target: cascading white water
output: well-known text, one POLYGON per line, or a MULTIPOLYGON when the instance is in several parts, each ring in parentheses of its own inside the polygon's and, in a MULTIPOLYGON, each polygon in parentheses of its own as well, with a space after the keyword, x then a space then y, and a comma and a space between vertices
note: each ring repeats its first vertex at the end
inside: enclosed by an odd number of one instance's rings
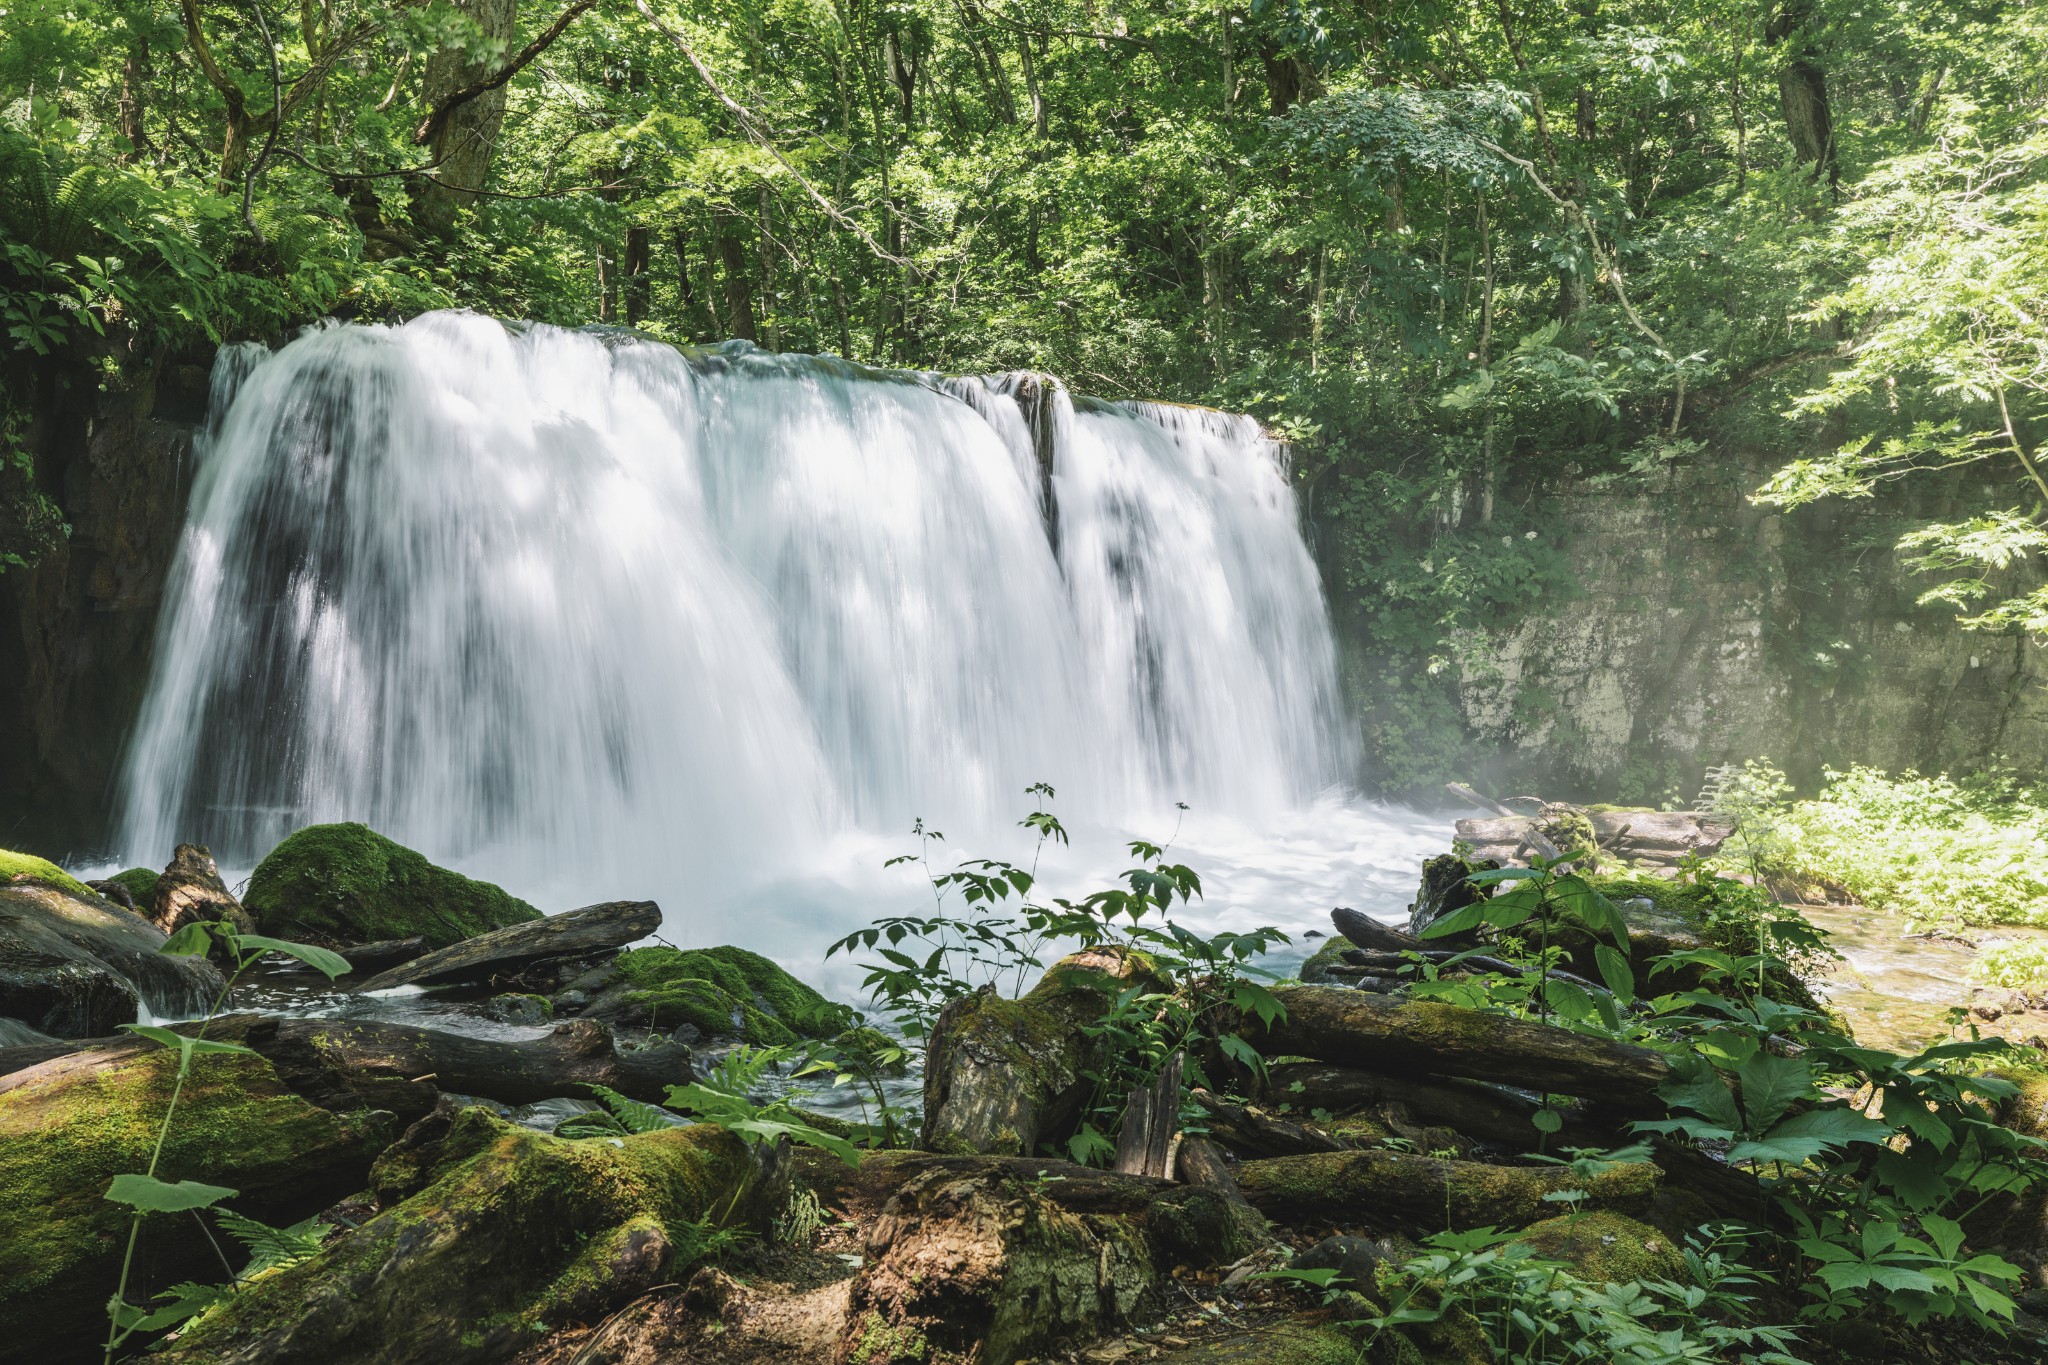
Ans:
MULTIPOLYGON (((1072 818, 1115 829, 1153 826, 1175 801, 1256 823, 1307 805, 1347 772, 1328 623, 1279 453, 1250 420, 1197 410, 1081 402, 1029 379, 1041 421, 1026 421, 1018 379, 945 380, 731 347, 692 355, 622 334, 520 328, 450 312, 395 327, 323 326, 266 358, 245 348, 225 354, 147 698, 124 777, 123 846, 140 859, 193 839, 243 867, 300 824, 355 818, 437 858, 559 902, 650 894, 672 907, 728 903, 848 831, 899 831, 920 814, 952 830, 995 831, 1021 811, 1026 783, 1051 781, 1072 818)), ((736 925, 704 925, 693 936, 749 937, 736 925)))

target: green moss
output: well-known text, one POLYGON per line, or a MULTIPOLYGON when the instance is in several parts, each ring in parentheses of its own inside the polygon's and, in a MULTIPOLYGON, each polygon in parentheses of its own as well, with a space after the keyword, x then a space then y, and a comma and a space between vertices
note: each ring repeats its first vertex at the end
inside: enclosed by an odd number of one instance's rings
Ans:
POLYGON ((1313 954, 1303 964, 1298 974, 1298 979, 1306 983, 1316 983, 1328 980, 1328 968, 1343 964, 1343 953, 1353 945, 1341 935, 1334 935, 1325 939, 1313 954))
POLYGON ((1520 1238, 1546 1258, 1569 1263, 1580 1277, 1591 1283, 1623 1285, 1639 1281, 1678 1278, 1684 1269, 1683 1257, 1668 1236, 1636 1220, 1610 1210, 1595 1210, 1575 1216, 1551 1218, 1531 1225, 1520 1238))
POLYGON ((849 1359, 851 1365, 902 1365, 929 1360, 932 1354, 931 1345, 915 1325, 907 1323, 893 1325, 871 1310, 861 1320, 849 1359))
POLYGON ((346 1341, 334 1358, 353 1360, 460 1358, 465 1351, 505 1358, 546 1327, 600 1316, 677 1269, 675 1250, 697 1245, 696 1231, 705 1223, 765 1231, 772 1208, 756 1162, 736 1136, 706 1124, 611 1139, 565 1140, 526 1130, 473 1107, 456 1116, 420 1190, 309 1260, 259 1280, 182 1339, 167 1359, 190 1362, 269 1358, 278 1342, 346 1341))
POLYGON ((152 904, 160 873, 149 868, 137 867, 125 870, 108 879, 118 883, 126 888, 138 909, 144 909, 152 904))
POLYGON ((851 1027, 853 1011, 830 1001, 765 957, 740 948, 725 946, 688 950, 657 946, 626 951, 616 962, 617 977, 630 988, 628 1002, 647 1008, 657 1028, 691 1024, 705 1037, 736 1037, 753 1044, 772 1046, 836 1036, 851 1027))
POLYGON ((78 895, 91 896, 95 894, 81 882, 55 864, 38 856, 0 849, 0 884, 21 880, 47 883, 78 895))
POLYGON ((310 826, 291 835, 270 852, 252 875, 243 903, 265 934, 294 939, 350 944, 423 936, 432 947, 442 947, 490 930, 540 918, 540 911, 497 887, 436 866, 420 855, 358 823, 310 826))
MULTIPOLYGON (((128 1226, 127 1210, 102 1198, 114 1174, 145 1171, 176 1077, 176 1053, 154 1049, 109 1062, 79 1061, 74 1070, 0 1093, 0 1340, 19 1344, 96 1318, 115 1282, 128 1226)), ((238 1190, 231 1206, 263 1217, 289 1211, 287 1222, 314 1212, 359 1183, 376 1148, 391 1137, 387 1124, 341 1117, 314 1106, 282 1085, 268 1062, 253 1056, 218 1054, 196 1058, 163 1149, 158 1175, 167 1180, 193 1179, 238 1190)), ((144 1249, 163 1258, 186 1240, 203 1252, 195 1225, 182 1218, 146 1220, 144 1249)), ((192 1278, 187 1266, 175 1278, 192 1278)))

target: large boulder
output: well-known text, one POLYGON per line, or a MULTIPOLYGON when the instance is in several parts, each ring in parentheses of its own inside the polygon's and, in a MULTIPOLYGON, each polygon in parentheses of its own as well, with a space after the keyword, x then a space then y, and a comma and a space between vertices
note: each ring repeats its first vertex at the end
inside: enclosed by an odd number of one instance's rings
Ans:
POLYGON ((168 1365, 352 1365, 444 1365, 505 1360, 563 1321, 595 1322, 688 1265, 711 1227, 765 1234, 788 1198, 787 1169, 776 1147, 749 1147, 731 1133, 703 1124, 616 1138, 565 1140, 522 1129, 475 1108, 421 1120, 429 1135, 410 1134, 371 1181, 396 1203, 329 1245, 320 1255, 253 1282, 159 1357, 168 1365))
POLYGON ((354 985, 357 991, 379 991, 403 985, 424 986, 506 982, 551 964, 584 962, 595 957, 611 957, 621 946, 656 932, 662 922, 662 912, 655 902, 619 902, 603 903, 494 930, 418 956, 354 985))
POLYGON ((0 849, 0 886, 27 882, 55 886, 79 895, 91 894, 89 889, 76 878, 53 863, 38 856, 0 849))
POLYGON ((249 882, 243 903, 263 933, 276 937, 339 946, 424 936, 431 947, 443 947, 491 930, 540 918, 542 912, 498 887, 434 865, 423 856, 356 822, 305 827, 284 840, 260 863, 249 882))
POLYGON ((732 1039, 769 1046, 840 1035, 854 1023, 850 1008, 831 1001, 764 956, 732 945, 686 950, 660 945, 630 950, 583 982, 571 983, 571 988, 597 986, 581 1014, 612 1023, 643 1026, 697 1040, 732 1039))
MULTIPOLYGON (((73 1360, 106 1331, 105 1305, 117 1284, 129 1228, 129 1210, 102 1197, 116 1174, 146 1171, 176 1081, 177 1053, 130 1039, 125 1045, 68 1054, 0 1078, 0 1356, 20 1360, 73 1360)), ((163 1146, 156 1174, 165 1181, 194 1180, 237 1190, 228 1207, 275 1225, 303 1219, 362 1187, 374 1155, 397 1134, 390 1115, 358 1109, 330 1112, 293 1091, 267 1059, 238 1053, 197 1055, 163 1146)), ((150 1215, 143 1223, 129 1292, 136 1303, 181 1281, 226 1279, 201 1223, 189 1215, 150 1215)))
POLYGON ((173 861, 153 883, 148 901, 137 901, 138 909, 146 904, 149 919, 166 934, 173 934, 192 922, 226 921, 239 933, 257 933, 257 925, 225 884, 207 847, 182 843, 175 849, 173 861))
POLYGON ((199 958, 162 955, 166 936, 147 921, 79 885, 18 880, 0 887, 0 1013, 43 1033, 66 1038, 99 1036, 137 1019, 139 1004, 158 1014, 188 1014, 204 1009, 224 986, 219 973, 199 958))

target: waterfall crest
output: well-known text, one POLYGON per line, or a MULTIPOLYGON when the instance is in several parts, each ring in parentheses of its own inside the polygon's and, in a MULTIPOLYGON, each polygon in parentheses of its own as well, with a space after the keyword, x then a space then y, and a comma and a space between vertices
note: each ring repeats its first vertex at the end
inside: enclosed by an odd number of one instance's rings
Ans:
POLYGON ((445 312, 395 327, 325 325, 267 356, 225 352, 153 671, 122 785, 122 847, 140 858, 193 839, 243 867, 303 823, 359 819, 432 856, 516 884, 569 860, 641 895, 738 886, 839 829, 901 830, 915 815, 982 829, 1016 818, 1028 782, 1055 783, 1065 811, 1116 825, 1178 802, 1256 817, 1308 802, 1348 772, 1327 616, 1278 448, 1249 419, 1189 409, 1076 401, 1039 376, 947 380, 729 346, 691 353, 623 334, 516 326, 445 312))

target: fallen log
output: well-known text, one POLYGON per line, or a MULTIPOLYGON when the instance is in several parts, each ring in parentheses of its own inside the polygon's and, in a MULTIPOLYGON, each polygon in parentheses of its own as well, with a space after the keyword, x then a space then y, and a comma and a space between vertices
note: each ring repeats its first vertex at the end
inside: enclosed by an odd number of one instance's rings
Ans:
MULTIPOLYGON (((620 1049, 608 1028, 590 1021, 568 1021, 543 1038, 520 1042, 484 1038, 386 1022, 234 1015, 214 1019, 206 1028, 206 1037, 249 1047, 273 1063, 288 1086, 318 1105, 340 1111, 385 1110, 409 1122, 432 1109, 441 1090, 517 1105, 553 1098, 590 1098, 590 1085, 601 1085, 651 1103, 663 1101, 668 1086, 694 1080, 689 1050, 674 1044, 643 1049, 620 1049)), ((59 1065, 69 1056, 89 1058, 130 1055, 156 1046, 126 1035, 72 1045, 58 1058, 36 1057, 43 1066, 59 1065)), ((0 1094, 36 1080, 41 1066, 0 1074, 0 1094)), ((48 1048, 0 1050, 0 1056, 47 1054, 48 1048)), ((196 1033, 200 1024, 175 1025, 179 1032, 196 1033)))
POLYGON ((1331 919, 1340 935, 1357 947, 1371 951, 1399 952, 1424 947, 1423 941, 1405 931, 1383 924, 1360 912, 1348 907, 1336 907, 1331 912, 1331 919))
MULTIPOLYGON (((1391 1076, 1315 1062, 1280 1063, 1269 1067, 1263 1096, 1269 1105, 1285 1104, 1300 1114, 1320 1109, 1341 1115, 1398 1105, 1424 1123, 1443 1127, 1508 1152, 1531 1151, 1541 1138, 1533 1119, 1541 1106, 1535 1097, 1482 1082, 1462 1079, 1391 1076)), ((1567 1108, 1561 1112, 1565 1127, 1551 1140, 1556 1145, 1609 1146, 1622 1139, 1620 1126, 1600 1123, 1567 1108)))
POLYGON ((1248 1024, 1248 1036, 1270 1056, 1301 1056, 1383 1074, 1457 1076, 1585 1097, 1614 1112, 1663 1112, 1655 1093, 1669 1066, 1657 1052, 1528 1020, 1429 1001, 1399 1000, 1338 987, 1299 985, 1274 989, 1287 1013, 1262 1034, 1248 1024))
POLYGON ((1349 1146, 1328 1133, 1293 1120, 1226 1101, 1204 1089, 1195 1089, 1191 1094, 1205 1112, 1209 1139, 1244 1159, 1344 1150, 1349 1146))
POLYGON ((1242 1161, 1235 1170, 1236 1182, 1251 1205, 1271 1218, 1303 1226, 1365 1224, 1377 1229, 1419 1232, 1528 1223, 1556 1211, 1547 1196, 1570 1190, 1584 1191, 1581 1209, 1606 1208, 1626 1213, 1648 1211, 1663 1174, 1650 1162, 1621 1164, 1589 1179, 1558 1166, 1512 1166, 1434 1158, 1377 1148, 1242 1161))
POLYGON ((403 985, 445 985, 476 982, 512 975, 545 961, 573 959, 616 950, 659 930, 663 914, 656 903, 619 901, 603 903, 486 932, 418 957, 349 987, 356 992, 382 991, 403 985))

